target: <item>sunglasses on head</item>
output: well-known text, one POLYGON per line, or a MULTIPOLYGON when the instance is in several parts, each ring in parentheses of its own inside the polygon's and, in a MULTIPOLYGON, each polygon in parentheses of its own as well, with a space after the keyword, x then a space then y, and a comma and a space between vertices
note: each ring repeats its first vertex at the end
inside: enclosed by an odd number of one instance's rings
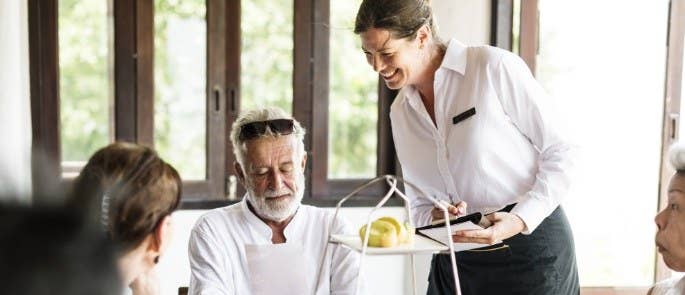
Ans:
POLYGON ((275 119, 273 120, 261 121, 248 123, 241 126, 239 137, 240 141, 250 140, 265 134, 267 125, 271 131, 277 133, 281 135, 288 135, 294 133, 294 123, 292 119, 275 119))

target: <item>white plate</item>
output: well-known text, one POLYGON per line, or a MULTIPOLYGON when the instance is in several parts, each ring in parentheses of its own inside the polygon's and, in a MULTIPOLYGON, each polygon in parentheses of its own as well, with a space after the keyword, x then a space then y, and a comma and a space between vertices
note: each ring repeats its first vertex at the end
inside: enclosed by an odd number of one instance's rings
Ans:
MULTIPOLYGON (((435 253, 448 250, 449 247, 419 235, 415 235, 413 244, 401 244, 394 247, 381 248, 379 247, 367 247, 366 255, 386 255, 407 254, 430 253, 435 253)), ((335 235, 331 235, 331 242, 345 245, 346 246, 359 252, 362 252, 362 243, 360 237, 356 235, 335 235)))

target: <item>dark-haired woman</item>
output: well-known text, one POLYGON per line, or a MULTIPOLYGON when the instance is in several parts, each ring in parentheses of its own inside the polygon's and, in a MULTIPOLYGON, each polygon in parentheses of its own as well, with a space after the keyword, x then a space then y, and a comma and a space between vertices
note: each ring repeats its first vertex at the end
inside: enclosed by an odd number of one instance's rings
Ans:
POLYGON ((154 267, 170 242, 172 231, 171 213, 178 208, 181 194, 181 180, 177 171, 170 165, 164 161, 151 148, 129 143, 114 143, 96 152, 90 159, 76 180, 70 201, 70 205, 81 208, 93 221, 98 223, 114 245, 118 253, 118 264, 121 277, 124 283, 131 288, 133 295, 159 295, 159 284, 154 267))
MULTIPOLYGON (((494 225, 483 230, 457 232, 453 237, 454 242, 474 242, 486 245, 502 240, 505 244, 456 253, 462 294, 579 294, 579 288, 572 233, 559 203, 567 192, 573 147, 562 137, 549 104, 550 100, 521 59, 510 52, 487 46, 468 47, 453 39, 443 43, 437 36, 428 0, 363 0, 356 18, 355 31, 361 38, 363 50, 368 62, 391 89, 400 89, 390 111, 394 141, 404 176, 429 194, 452 204, 449 212, 455 215, 466 213, 466 203, 470 212, 499 212, 486 216, 494 225)), ((432 262, 428 294, 455 294, 455 288, 449 255, 435 255, 432 262)), ((416 225, 426 225, 443 214, 426 201, 415 197, 417 193, 408 188, 407 192, 412 198, 413 217, 416 225)))

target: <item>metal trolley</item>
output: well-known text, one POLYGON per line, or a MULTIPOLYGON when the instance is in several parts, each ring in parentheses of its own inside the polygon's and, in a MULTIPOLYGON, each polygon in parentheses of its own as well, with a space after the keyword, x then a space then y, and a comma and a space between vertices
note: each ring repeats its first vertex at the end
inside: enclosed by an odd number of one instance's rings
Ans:
MULTIPOLYGON (((446 206, 434 198, 429 196, 419 188, 406 180, 396 176, 390 175, 384 175, 373 179, 360 186, 340 200, 337 204, 334 217, 329 228, 329 234, 325 243, 339 244, 352 249, 361 253, 359 263, 358 277, 361 278, 364 270, 364 259, 366 255, 409 255, 412 269, 412 292, 417 295, 416 284, 415 259, 415 254, 422 254, 439 253, 448 251, 450 256, 456 290, 456 295, 461 295, 459 280, 456 264, 456 260, 453 243, 449 243, 445 245, 419 235, 415 235, 414 242, 410 245, 399 245, 395 247, 387 248, 380 248, 368 247, 368 242, 371 224, 375 212, 380 208, 388 201, 391 196, 395 193, 404 200, 404 205, 409 223, 413 227, 413 223, 411 219, 411 211, 409 199, 402 191, 397 188, 398 182, 401 182, 418 192, 418 197, 430 200, 435 206, 443 211, 445 224, 445 232, 448 241, 451 240, 452 231, 449 225, 449 215, 446 206), (340 209, 345 202, 369 186, 380 181, 384 181, 389 185, 389 189, 367 216, 366 227, 366 233, 362 242, 358 236, 332 234, 340 209)), ((324 268, 325 259, 329 247, 327 247, 321 260, 320 270, 324 268)), ((355 294, 359 294, 360 288, 360 280, 358 278, 356 290, 355 294)), ((322 279, 318 277, 315 291, 317 290, 322 279)), ((323 272, 319 271, 320 276, 323 272)))

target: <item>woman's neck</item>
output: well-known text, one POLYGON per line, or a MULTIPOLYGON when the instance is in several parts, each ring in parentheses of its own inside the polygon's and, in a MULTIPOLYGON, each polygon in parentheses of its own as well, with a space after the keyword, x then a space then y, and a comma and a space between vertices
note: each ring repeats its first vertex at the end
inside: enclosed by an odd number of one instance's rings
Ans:
POLYGON ((434 106, 434 86, 435 74, 442 63, 446 50, 445 45, 440 43, 432 43, 426 63, 426 65, 420 75, 421 79, 413 85, 419 93, 423 103, 435 125, 434 106))
POLYGON ((144 248, 138 247, 130 251, 125 254, 118 259, 118 267, 122 281, 128 287, 139 275, 145 271, 144 266, 144 257, 145 253, 144 248))

